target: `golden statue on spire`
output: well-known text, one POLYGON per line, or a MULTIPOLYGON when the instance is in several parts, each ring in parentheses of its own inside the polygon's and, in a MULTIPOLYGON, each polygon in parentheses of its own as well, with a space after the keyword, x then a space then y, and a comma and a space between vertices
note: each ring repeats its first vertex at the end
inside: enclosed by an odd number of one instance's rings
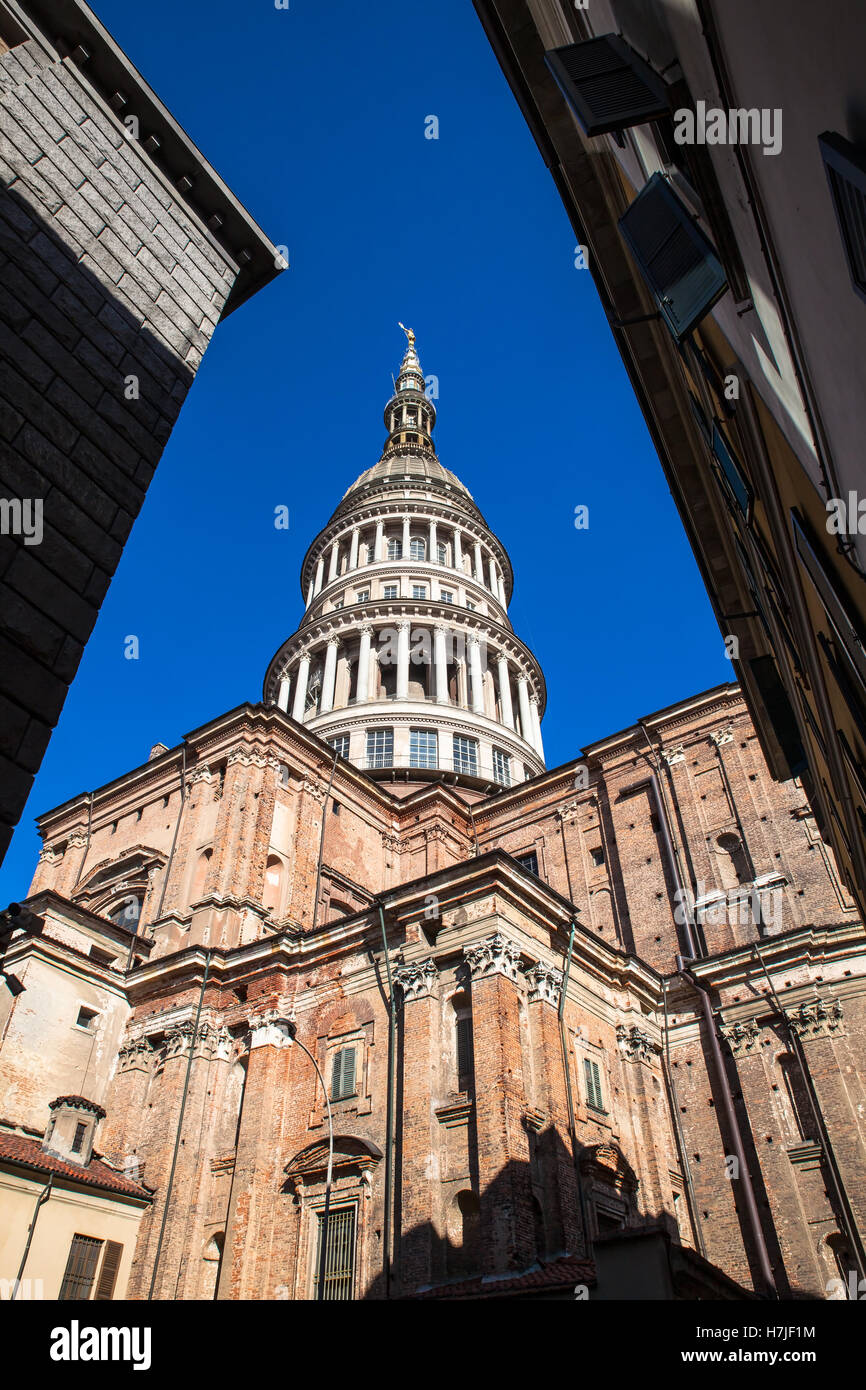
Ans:
POLYGON ((408 344, 409 348, 414 350, 415 340, 415 334, 413 330, 405 327, 405 326, 402 322, 398 322, 398 325, 407 336, 408 344))

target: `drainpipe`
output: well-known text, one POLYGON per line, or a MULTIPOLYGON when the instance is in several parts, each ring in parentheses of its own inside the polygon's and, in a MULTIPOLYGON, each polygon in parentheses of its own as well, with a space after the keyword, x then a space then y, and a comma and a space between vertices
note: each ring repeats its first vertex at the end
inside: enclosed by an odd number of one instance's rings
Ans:
MULTIPOLYGON (((689 973, 684 964, 678 960, 679 971, 698 991, 700 1007, 711 1049, 714 1069, 738 1166, 744 1201, 746 1221, 756 1249, 760 1271, 768 1289, 778 1297, 779 1291, 771 1264, 745 1154, 742 1135, 720 1045, 715 1016, 707 989, 689 973)), ((650 751, 650 784, 671 874, 678 890, 679 900, 683 907, 684 936, 691 960, 698 959, 691 903, 686 891, 677 855, 674 850, 667 813, 655 768, 655 752, 643 722, 639 721, 650 751)))
POLYGON ((325 1297, 325 1283, 328 1229, 333 1170, 334 1144, 334 1136, 333 1119, 330 1099, 324 1078, 317 1062, 312 1053, 298 1037, 295 1021, 290 1019, 290 1037, 305 1053, 312 1063, 324 1094, 328 1124, 329 1144, 326 1174, 325 1199, 320 1244, 320 1254, 318 1276, 317 1301, 323 1301, 325 1297))
POLYGON ((147 1301, 151 1301, 153 1297, 167 1220, 181 1138, 182 1127, 189 1086, 193 1058, 206 985, 208 980, 213 949, 207 951, 205 967, 194 1023, 177 1127, 172 1161, 167 1186, 157 1247, 147 1301))
POLYGON ((335 748, 333 762, 323 807, 317 867, 315 895, 313 910, 313 917, 311 930, 315 931, 317 923, 319 907, 319 899, 325 835, 328 808, 338 757, 338 753, 335 748))
POLYGON ((668 979, 662 981, 663 988, 664 1020, 664 1041, 663 1068, 673 1120, 678 1154, 686 1185, 686 1194, 693 1234, 701 1255, 707 1259, 706 1247, 701 1226, 698 1217, 698 1210, 682 1127, 679 1118, 679 1102, 670 1057, 668 1001, 668 979))
POLYGON ((760 963, 775 1009, 782 1021, 791 1050, 797 1061, 812 1111, 818 1138, 836 1194, 843 1226, 852 1252, 857 1263, 860 1279, 866 1278, 866 1264, 863 1247, 846 1190, 823 1118, 811 1074, 807 1065, 801 1041, 782 1007, 757 944, 752 943, 752 952, 760 963))
POLYGON ((40 1209, 50 1198, 54 1174, 50 1173, 47 1184, 39 1196, 29 1228, 25 1247, 22 1258, 9 1300, 14 1302, 20 1285, 27 1260, 40 1209))
POLYGON ((585 1200, 578 1159, 575 1112, 569 1051, 564 1020, 564 1014, 576 925, 576 916, 572 914, 569 939, 566 954, 558 1008, 558 1022, 566 1092, 569 1131, 572 1153, 572 1157, 580 1209, 584 1240, 588 1248, 590 1242, 590 1234, 585 1200))
POLYGON ((388 948, 383 905, 380 900, 377 904, 381 931, 388 986, 389 1004, 389 1023, 388 1046, 386 1132, 384 1188, 384 1232, 383 1249, 386 1299, 390 1297, 392 1269, 391 1265, 392 1220, 393 1192, 394 1098, 396 1020, 396 1006, 388 948))

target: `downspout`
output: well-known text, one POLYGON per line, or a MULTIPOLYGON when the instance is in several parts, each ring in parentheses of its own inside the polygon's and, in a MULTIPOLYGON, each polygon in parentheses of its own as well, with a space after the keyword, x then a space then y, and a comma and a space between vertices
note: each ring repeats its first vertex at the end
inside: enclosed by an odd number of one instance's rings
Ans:
POLYGON ((168 860, 165 869, 159 903, 155 919, 156 922, 161 918, 167 887, 174 858, 181 819, 186 801, 186 779, 187 745, 184 739, 182 743, 182 755, 180 789, 181 799, 168 860))
POLYGON ((588 1219, 578 1159, 575 1112, 569 1051, 564 1020, 564 1014, 576 925, 576 915, 572 914, 572 918, 557 1012, 566 1092, 568 1120, 573 1165, 579 1202, 584 1240, 588 1250, 590 1239, 588 1219))
POLYGON ((9 1300, 14 1302, 20 1285, 30 1249, 33 1236, 41 1207, 50 1199, 53 1182, 54 1172, 49 1174, 48 1181, 37 1200, 32 1221, 29 1228, 25 1247, 22 1258, 9 1300))
POLYGON ((393 1185, 394 1104, 395 1052, 396 1026, 396 1006, 388 948, 383 905, 379 900, 378 908, 388 986, 389 1004, 389 1018, 387 1084, 386 1140, 385 1147, 383 1247, 385 1284, 385 1298, 390 1298, 392 1269, 391 1264, 393 1185))
POLYGON ((835 1190, 846 1235, 857 1263, 860 1279, 866 1278, 866 1261, 862 1244, 847 1193, 818 1101, 810 1071, 807 1065, 801 1041, 782 1007, 770 977, 763 957, 756 943, 752 943, 752 951, 760 963, 776 1011, 782 1020, 791 1050, 797 1061, 815 1121, 818 1138, 835 1190))
POLYGON ((167 1186, 157 1247, 147 1301, 151 1301, 153 1297, 167 1220, 181 1138, 182 1127, 186 1104, 196 1040, 213 951, 211 948, 207 953, 205 967, 190 1044, 190 1048, 185 1077, 172 1160, 167 1186))
POLYGON ((323 806, 317 866, 315 894, 313 910, 313 917, 311 930, 315 931, 318 917, 319 903, 325 834, 328 808, 338 757, 338 753, 335 748, 332 767, 323 806))
POLYGON ((328 1229, 333 1172, 334 1140, 333 1115, 326 1083, 318 1064, 312 1053, 298 1037, 295 1022, 291 1019, 290 1037, 303 1050, 312 1063, 324 1094, 328 1125, 328 1158, 326 1172, 325 1198, 320 1243, 320 1253, 318 1274, 317 1301, 325 1301, 325 1283, 328 1229))
MULTIPOLYGON (((702 1014, 711 1048, 714 1069, 738 1166, 744 1200, 746 1220, 756 1248, 760 1270, 767 1287, 778 1297, 779 1293, 769 1256, 745 1153, 741 1131, 719 1041, 715 1017, 707 990, 680 963, 680 972, 697 990, 702 1014)), ((643 722, 639 721, 650 751, 650 784, 662 834, 670 871, 678 890, 679 901, 682 905, 685 942, 691 959, 697 959, 691 901, 686 891, 671 837, 668 818, 655 768, 655 752, 643 722)))
POLYGON ((675 1139, 686 1186, 686 1194, 693 1234, 700 1253, 703 1257, 707 1258, 706 1247, 701 1226, 698 1217, 698 1210, 682 1127, 679 1118, 679 1102, 670 1057, 668 1001, 668 981, 666 977, 662 982, 663 990, 664 1018, 664 1041, 663 1068, 674 1125, 675 1139))

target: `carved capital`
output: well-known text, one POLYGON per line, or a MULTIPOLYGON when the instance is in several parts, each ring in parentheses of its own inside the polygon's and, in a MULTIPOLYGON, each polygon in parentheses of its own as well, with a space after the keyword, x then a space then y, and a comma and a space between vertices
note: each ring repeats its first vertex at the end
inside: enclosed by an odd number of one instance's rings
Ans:
POLYGON ((154 1049, 146 1036, 133 1039, 129 1039, 120 1046, 118 1053, 118 1072, 133 1070, 149 1070, 154 1056, 154 1049))
POLYGON ((555 1007, 559 1006, 563 976, 563 972, 543 962, 536 962, 528 967, 524 972, 530 987, 529 1002, 545 1002, 555 1007))
POLYGON ((682 745, 675 747, 661 750, 661 755, 667 765, 671 766, 677 763, 684 761, 685 757, 684 751, 682 745))
POLYGON ((292 1030, 288 1019, 279 1014, 277 1010, 269 1010, 257 1015, 251 1016, 248 1022, 250 1032, 249 1039, 250 1050, 265 1046, 284 1048, 290 1044, 292 1037, 292 1030))
POLYGON ((659 1049, 646 1032, 636 1025, 629 1027, 621 1023, 617 1027, 616 1033, 620 1054, 625 1060, 650 1063, 659 1049))
POLYGON ((755 1019, 747 1019, 742 1021, 738 1021, 720 1028, 722 1035, 728 1042, 732 1052, 735 1056, 753 1051, 759 1043, 761 1028, 755 1019))
POLYGON ((320 804, 324 803, 326 796, 326 790, 322 785, 305 774, 303 781, 302 790, 309 795, 320 804))
POLYGON ((437 966, 432 958, 400 965, 394 972, 394 983, 401 990, 404 1002, 430 996, 435 993, 439 974, 437 966))
POLYGON ((733 729, 730 725, 725 728, 711 732, 709 736, 712 742, 718 747, 733 742, 733 729))
POLYGON ((484 978, 496 974, 501 974, 515 983, 519 982, 519 966, 520 952, 518 947, 500 932, 497 932, 473 945, 464 947, 464 955, 472 980, 484 978))
POLYGON ((799 1038, 806 1040, 812 1038, 830 1036, 838 1034, 843 1022, 843 1011, 840 999, 825 999, 817 995, 814 999, 802 1003, 797 1009, 786 1012, 786 1017, 792 1029, 799 1038))

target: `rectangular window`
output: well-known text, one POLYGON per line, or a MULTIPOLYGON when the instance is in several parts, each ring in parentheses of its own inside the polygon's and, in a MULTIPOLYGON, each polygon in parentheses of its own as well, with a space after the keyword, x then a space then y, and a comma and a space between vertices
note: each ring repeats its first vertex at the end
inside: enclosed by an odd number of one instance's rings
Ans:
POLYGON ((427 589, 425 585, 413 585, 412 590, 412 598, 416 600, 424 600, 427 596, 427 589))
POLYGON ((328 744, 336 751, 339 756, 348 759, 349 755, 350 738, 350 734, 339 734, 327 739, 328 744))
POLYGON ((587 1105, 591 1108, 603 1113, 604 1109, 599 1064, 590 1058, 584 1058, 583 1063, 587 1105))
POLYGON ((436 768, 438 764, 438 741, 436 732, 431 730, 414 729, 410 731, 410 766, 418 768, 436 768))
POLYGON ((522 867, 536 876, 539 876, 539 872, 537 852, 533 850, 519 855, 514 855, 515 860, 522 867))
POLYGON ((471 1081, 474 1067, 471 1016, 467 1015, 456 1018, 456 1043, 458 1082, 459 1090, 465 1090, 471 1081))
POLYGON ((356 592, 356 602, 360 603, 369 602, 370 593, 369 589, 364 589, 356 592))
POLYGON ((87 1132, 87 1125, 82 1122, 77 1123, 71 1146, 71 1151, 76 1154, 81 1152, 85 1136, 87 1132))
POLYGON ((371 768, 393 767, 393 729, 377 729, 367 731, 367 766, 371 768))
POLYGON ((465 605, 466 609, 469 610, 474 611, 476 607, 475 603, 468 599, 467 598, 465 605))
POLYGON ((855 291, 862 299, 866 299, 866 161, 862 151, 837 133, 828 131, 817 137, 829 184, 837 221, 855 291))
POLYGON ((382 594, 384 600, 396 600, 398 597, 398 585, 394 584, 388 584, 383 586, 382 594))
POLYGON ((597 868, 603 866, 605 862, 605 857, 603 849, 600 847, 595 847, 590 850, 590 856, 593 867, 597 868))
MULTIPOLYGON (((328 1216, 324 1266, 324 1299, 348 1301, 353 1298, 356 1213, 354 1207, 331 1208, 328 1216)), ((324 1212, 319 1212, 313 1285, 314 1289, 314 1298, 318 1296, 318 1288, 322 1259, 322 1245, 325 1232, 324 1212)))
POLYGON ((92 1029, 95 1021, 98 1016, 97 1012, 82 1006, 79 1010, 76 1022, 77 1026, 88 1029, 92 1029))
POLYGON ((103 1242, 99 1239, 78 1234, 74 1234, 60 1291, 58 1297, 59 1301, 86 1300, 90 1299, 99 1253, 103 1242))
POLYGON ((505 786, 511 786, 510 756, 501 750, 493 747, 493 770, 494 780, 505 786))
POLYGON ((469 737, 458 735, 453 735, 453 768, 455 772, 473 776, 477 775, 477 742, 469 737))
POLYGON ((93 1296, 94 1301, 110 1301, 113 1297, 123 1251, 123 1245, 113 1241, 107 1241, 95 1292, 93 1296))
POLYGON ((440 591, 440 600, 445 603, 453 603, 454 601, 453 591, 445 590, 440 591))
POLYGON ((353 1046, 340 1049, 335 1053, 332 1066, 331 1095, 331 1100, 340 1100, 353 1096, 356 1091, 356 1050, 353 1046))
POLYGON ((746 520, 750 521, 753 495, 733 452, 718 426, 714 422, 712 438, 712 452, 719 464, 724 482, 736 505, 746 520))

